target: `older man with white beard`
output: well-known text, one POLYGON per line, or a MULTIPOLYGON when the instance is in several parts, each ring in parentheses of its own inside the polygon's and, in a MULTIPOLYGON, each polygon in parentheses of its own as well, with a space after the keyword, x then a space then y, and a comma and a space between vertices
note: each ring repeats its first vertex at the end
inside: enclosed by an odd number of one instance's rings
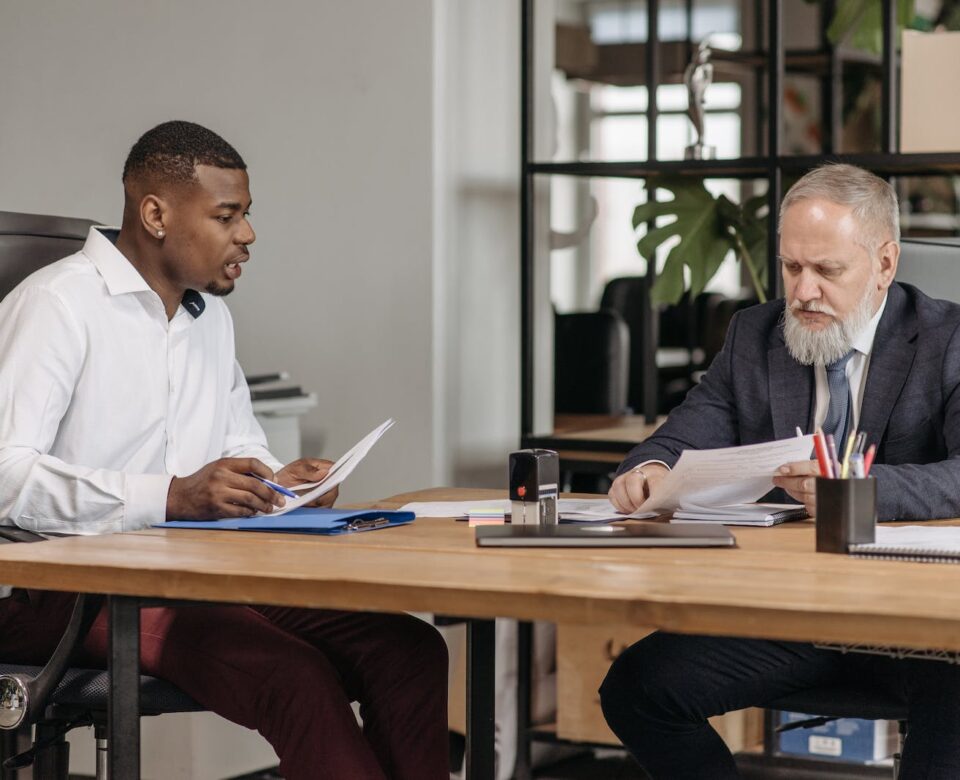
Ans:
MULTIPOLYGON (((891 185, 867 171, 848 165, 827 165, 806 174, 785 195, 780 212, 780 260, 785 298, 744 310, 731 321, 723 348, 700 383, 654 435, 627 454, 609 494, 620 511, 633 511, 652 493, 685 448, 702 449, 755 443, 792 436, 797 426, 809 432, 820 426, 839 437, 854 429, 865 431, 878 450, 871 474, 877 477, 880 520, 960 517, 960 307, 894 281, 899 255, 899 208, 891 185)), ((903 755, 900 778, 960 778, 960 670, 949 664, 834 653, 808 644, 656 633, 631 647, 616 660, 600 691, 604 715, 613 730, 653 778, 737 778, 734 760, 706 718, 725 712, 765 703, 794 691, 843 680, 895 687, 904 693, 910 708, 909 733, 903 755)), ((815 513, 816 460, 783 464, 774 484, 815 513)))

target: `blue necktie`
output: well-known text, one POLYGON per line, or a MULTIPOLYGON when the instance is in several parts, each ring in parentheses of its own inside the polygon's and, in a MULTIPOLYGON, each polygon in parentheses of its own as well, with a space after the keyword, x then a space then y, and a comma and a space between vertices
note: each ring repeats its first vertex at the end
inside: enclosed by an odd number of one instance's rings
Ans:
POLYGON ((850 389, 845 369, 847 364, 856 351, 852 350, 831 364, 826 366, 827 380, 829 392, 829 404, 827 414, 823 424, 823 430, 825 434, 833 434, 835 439, 838 452, 842 453, 846 434, 849 430, 852 417, 852 405, 850 395, 850 389))

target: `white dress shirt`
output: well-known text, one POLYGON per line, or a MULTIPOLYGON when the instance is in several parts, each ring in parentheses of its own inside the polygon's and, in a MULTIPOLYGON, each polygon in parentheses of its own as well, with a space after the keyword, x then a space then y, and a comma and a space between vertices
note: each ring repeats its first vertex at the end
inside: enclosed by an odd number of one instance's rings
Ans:
MULTIPOLYGON (((876 313, 853 341, 852 347, 855 352, 845 366, 845 371, 850 388, 852 407, 852 422, 854 430, 858 428, 860 413, 866 382, 870 358, 876 331, 887 301, 886 294, 876 313)), ((816 398, 814 430, 821 428, 828 412, 829 404, 829 391, 825 366, 815 365, 815 388, 816 398)))
POLYGON ((257 457, 275 471, 282 466, 268 451, 264 434, 252 412, 249 391, 236 359, 232 319, 222 299, 189 291, 169 322, 161 299, 115 246, 116 230, 92 228, 82 250, 32 274, 0 303, 0 523, 40 532, 93 534, 140 529, 165 520, 167 495, 172 476, 184 476, 221 457, 257 457))

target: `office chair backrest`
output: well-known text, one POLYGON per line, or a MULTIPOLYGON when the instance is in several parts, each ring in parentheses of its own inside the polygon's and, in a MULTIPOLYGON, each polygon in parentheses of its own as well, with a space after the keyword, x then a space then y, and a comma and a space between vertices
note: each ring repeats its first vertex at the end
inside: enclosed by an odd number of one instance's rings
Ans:
POLYGON ((647 300, 643 287, 644 278, 637 276, 613 278, 604 287, 599 310, 610 310, 620 314, 628 329, 630 345, 628 359, 628 389, 627 404, 637 412, 644 409, 643 386, 643 377, 645 373, 643 358, 643 346, 646 330, 644 319, 644 310, 647 300))
POLYGON ((570 413, 620 414, 626 412, 627 400, 629 333, 626 325, 616 312, 601 311, 555 315, 555 413, 570 413))
POLYGON ((25 278, 38 269, 54 261, 78 251, 83 245, 90 227, 98 223, 88 220, 0 211, 0 300, 4 297, 25 278))
POLYGON ((960 302, 960 238, 947 238, 925 239, 909 238, 901 240, 901 255, 895 280, 914 285, 930 297, 960 302))

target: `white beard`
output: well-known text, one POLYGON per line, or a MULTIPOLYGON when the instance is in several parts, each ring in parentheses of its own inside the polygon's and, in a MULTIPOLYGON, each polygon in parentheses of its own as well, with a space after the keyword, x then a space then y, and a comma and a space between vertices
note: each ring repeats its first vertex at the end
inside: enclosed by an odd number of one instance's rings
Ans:
POLYGON ((829 307, 814 301, 803 304, 797 302, 785 309, 784 322, 784 337, 789 352, 794 359, 803 365, 829 365, 843 356, 852 349, 853 341, 869 322, 873 315, 872 284, 868 284, 856 308, 843 320, 835 319, 824 328, 818 331, 809 329, 801 323, 794 311, 821 312, 836 317, 835 312, 829 307))

